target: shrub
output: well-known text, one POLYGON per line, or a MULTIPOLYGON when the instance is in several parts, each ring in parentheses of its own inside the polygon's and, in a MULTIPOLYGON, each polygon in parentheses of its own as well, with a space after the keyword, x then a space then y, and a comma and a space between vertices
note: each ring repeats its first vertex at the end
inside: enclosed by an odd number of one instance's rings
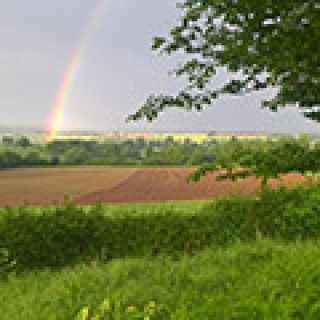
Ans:
POLYGON ((183 255, 192 255, 198 251, 210 246, 224 246, 243 241, 254 241, 261 236, 288 240, 316 238, 320 227, 320 210, 318 205, 320 198, 320 184, 316 186, 298 186, 292 189, 282 187, 278 190, 265 190, 253 198, 246 199, 239 197, 217 200, 202 208, 199 212, 189 211, 177 211, 166 208, 150 211, 138 211, 134 209, 111 215, 106 206, 98 205, 90 209, 67 202, 64 206, 49 209, 44 207, 38 210, 26 207, 18 209, 7 209, 1 214, 0 225, 0 243, 9 250, 13 258, 20 262, 16 271, 48 268, 62 268, 68 265, 95 260, 105 261, 118 258, 144 256, 154 256, 163 255, 179 258, 183 255))
POLYGON ((8 276, 8 274, 12 273, 14 270, 16 263, 16 261, 11 259, 11 258, 7 249, 1 248, 0 249, 0 278, 2 279, 8 276))
POLYGON ((265 236, 278 239, 287 240, 314 238, 318 237, 320 226, 320 210, 319 206, 320 196, 320 184, 313 186, 298 185, 294 188, 288 189, 282 186, 278 190, 266 189, 258 193, 257 198, 247 199, 243 199, 239 197, 235 197, 231 199, 221 199, 214 204, 207 205, 203 210, 207 215, 210 211, 215 221, 211 228, 211 232, 215 235, 215 243, 221 244, 226 244, 233 243, 237 241, 247 241, 256 239, 259 236, 265 236))

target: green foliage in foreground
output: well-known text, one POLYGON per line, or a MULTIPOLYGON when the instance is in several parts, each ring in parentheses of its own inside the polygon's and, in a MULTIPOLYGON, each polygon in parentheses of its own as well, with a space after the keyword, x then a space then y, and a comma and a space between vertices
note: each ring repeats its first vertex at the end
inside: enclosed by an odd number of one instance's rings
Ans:
POLYGON ((167 255, 177 258, 184 254, 191 255, 208 246, 224 246, 241 241, 253 241, 260 235, 285 240, 316 238, 320 227, 319 201, 320 197, 320 184, 313 187, 300 186, 287 190, 282 188, 278 191, 266 190, 256 198, 245 199, 236 197, 232 199, 222 199, 210 203, 197 210, 177 210, 159 207, 151 211, 132 210, 113 212, 106 207, 99 205, 87 208, 67 203, 60 207, 37 210, 32 208, 6 209, 1 213, 0 226, 0 244, 9 250, 12 259, 17 262, 16 272, 48 268, 60 269, 66 266, 95 259, 103 261, 121 258, 133 257, 167 255))
POLYGON ((320 285, 320 240, 302 242, 286 243, 276 242, 269 239, 262 239, 251 244, 241 243, 225 248, 207 248, 193 257, 185 257, 175 262, 169 257, 159 257, 151 259, 145 257, 115 260, 108 263, 99 263, 95 265, 80 264, 71 268, 65 268, 60 273, 49 270, 12 277, 0 284, 1 320, 33 319, 42 320, 65 319, 74 319, 84 307, 97 312, 102 301, 107 297, 116 295, 123 306, 136 306, 140 311, 150 300, 165 307, 162 312, 157 312, 150 319, 158 320, 231 319, 319 319, 320 315, 319 305, 320 285))
POLYGON ((304 1, 298 0, 285 1, 281 0, 258 1, 254 0, 181 0, 177 5, 181 11, 181 18, 179 23, 171 29, 167 37, 155 37, 151 48, 169 56, 175 53, 183 53, 183 63, 178 65, 173 74, 177 77, 181 77, 187 80, 187 85, 175 95, 151 95, 137 112, 129 117, 129 121, 144 118, 151 121, 167 108, 176 107, 186 110, 201 110, 205 107, 212 105, 215 100, 224 95, 242 95, 268 88, 278 88, 277 93, 273 98, 262 103, 262 107, 267 107, 273 111, 277 111, 279 107, 294 106, 302 108, 304 116, 320 122, 320 113, 318 108, 320 104, 320 74, 317 66, 320 56, 320 45, 318 39, 318 31, 320 27, 319 10, 319 1, 315 0, 304 1), (216 76, 221 67, 232 73, 227 82, 221 81, 216 76), (222 83, 217 87, 212 83, 222 83), (296 43, 303 43, 302 47, 296 43))
POLYGON ((16 263, 14 260, 10 259, 10 256, 8 250, 3 248, 0 248, 0 277, 3 278, 7 276, 11 273, 14 272, 14 268, 16 264, 16 263))
POLYGON ((265 190, 255 197, 244 199, 236 197, 200 203, 201 205, 183 204, 120 206, 102 206, 80 207, 67 202, 63 207, 4 209, 0 212, 0 244, 9 250, 5 261, 16 261, 15 272, 0 279, 0 298, 1 320, 30 319, 48 320, 59 319, 76 319, 87 314, 90 320, 101 311, 100 306, 106 298, 113 303, 112 316, 99 319, 116 319, 115 307, 122 313, 120 319, 124 319, 126 307, 134 306, 141 311, 151 300, 159 307, 149 320, 172 319, 179 320, 210 319, 320 319, 320 313, 320 216, 319 212, 320 188, 319 184, 315 186, 297 186, 291 189, 265 190))

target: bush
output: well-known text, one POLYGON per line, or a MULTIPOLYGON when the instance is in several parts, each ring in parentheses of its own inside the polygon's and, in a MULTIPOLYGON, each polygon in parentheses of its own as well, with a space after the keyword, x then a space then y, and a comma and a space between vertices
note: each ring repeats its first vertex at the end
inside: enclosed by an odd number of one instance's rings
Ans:
POLYGON ((107 211, 106 207, 98 205, 89 209, 68 202, 63 206, 55 208, 41 208, 38 212, 33 208, 7 209, 2 213, 0 221, 0 243, 7 248, 18 262, 17 271, 44 268, 61 268, 67 265, 72 265, 80 261, 105 260, 127 257, 167 255, 176 258, 186 255, 191 255, 208 246, 227 246, 233 243, 247 241, 254 241, 261 236, 288 240, 316 238, 320 227, 320 210, 318 205, 320 198, 320 185, 307 187, 302 185, 292 189, 266 190, 260 193, 254 198, 245 199, 238 197, 217 200, 204 207, 198 212, 189 211, 177 212, 169 208, 151 212, 141 212, 133 210, 114 215, 107 211))
POLYGON ((0 249, 0 279, 6 278, 10 273, 14 272, 15 264, 16 266, 16 261, 12 260, 7 249, 1 248, 0 249))
POLYGON ((221 199, 214 204, 210 204, 203 209, 206 213, 211 212, 214 217, 215 223, 212 227, 212 232, 216 234, 215 242, 222 244, 226 244, 233 243, 237 241, 247 241, 255 239, 259 236, 265 236, 285 240, 305 239, 318 237, 318 231, 320 228, 320 210, 319 206, 320 194, 320 184, 313 186, 301 185, 288 189, 282 186, 278 190, 266 189, 258 193, 256 197, 251 199, 243 199, 239 197, 235 197, 232 199, 221 199))

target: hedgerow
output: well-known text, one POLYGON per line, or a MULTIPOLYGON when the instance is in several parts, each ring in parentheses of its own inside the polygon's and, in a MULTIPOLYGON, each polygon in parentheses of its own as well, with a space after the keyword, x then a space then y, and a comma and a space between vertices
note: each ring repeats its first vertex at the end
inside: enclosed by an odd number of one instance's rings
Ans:
POLYGON ((114 214, 105 207, 99 204, 88 209, 68 202, 62 207, 35 209, 26 207, 3 210, 0 221, 0 244, 8 249, 16 263, 17 272, 32 269, 59 268, 79 262, 97 259, 104 261, 122 257, 169 255, 178 259, 181 255, 191 255, 207 246, 227 246, 233 243, 247 241, 254 241, 261 236, 287 240, 317 238, 320 227, 320 209, 318 205, 320 198, 320 184, 313 185, 298 185, 293 189, 264 190, 255 197, 246 199, 238 197, 217 200, 205 206, 199 212, 165 209, 146 213, 133 210, 118 214, 114 214))

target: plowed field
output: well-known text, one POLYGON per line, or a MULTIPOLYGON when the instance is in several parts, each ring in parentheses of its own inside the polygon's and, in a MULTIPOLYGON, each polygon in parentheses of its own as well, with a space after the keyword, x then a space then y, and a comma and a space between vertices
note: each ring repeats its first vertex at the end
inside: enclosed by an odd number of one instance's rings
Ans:
POLYGON ((0 207, 7 206, 20 206, 26 201, 31 205, 43 206, 48 205, 54 205, 63 202, 64 195, 68 195, 75 199, 86 195, 91 192, 102 190, 107 190, 114 187, 118 184, 127 179, 135 173, 136 169, 132 168, 116 169, 112 168, 27 168, 25 169, 19 169, 0 171, 0 207))
MULTIPOLYGON (((184 179, 195 169, 187 168, 67 168, 37 168, 35 169, 19 169, 4 171, 0 171, 0 207, 7 206, 21 206, 26 200, 30 205, 39 206, 54 205, 62 202, 65 194, 70 195, 77 204, 89 204, 99 201, 106 203, 123 203, 146 202, 177 200, 190 200, 211 199, 231 194, 233 192, 242 196, 249 196, 254 194, 260 189, 260 180, 252 177, 233 182, 228 180, 216 182, 214 177, 219 173, 210 174, 196 183, 187 184, 184 179)), ((281 184, 291 186, 308 180, 295 172, 281 177, 281 181, 272 178, 268 185, 275 187, 281 184)))

